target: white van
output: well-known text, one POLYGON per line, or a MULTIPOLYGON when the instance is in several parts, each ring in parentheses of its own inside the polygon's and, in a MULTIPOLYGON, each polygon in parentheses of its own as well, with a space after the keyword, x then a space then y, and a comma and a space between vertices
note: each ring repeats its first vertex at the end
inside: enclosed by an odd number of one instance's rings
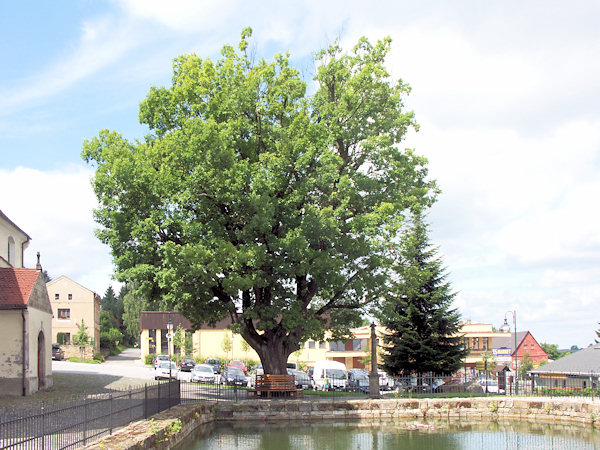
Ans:
POLYGON ((348 378, 346 367, 343 363, 335 361, 325 360, 315 361, 315 364, 313 374, 313 378, 315 386, 315 389, 320 390, 324 389, 325 381, 327 380, 329 389, 342 390, 346 390, 347 386, 348 378))

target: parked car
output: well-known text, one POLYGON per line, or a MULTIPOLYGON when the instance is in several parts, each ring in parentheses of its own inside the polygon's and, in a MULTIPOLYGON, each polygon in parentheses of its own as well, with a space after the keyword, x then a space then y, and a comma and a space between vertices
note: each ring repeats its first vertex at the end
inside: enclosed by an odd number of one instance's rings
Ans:
POLYGON ((205 364, 211 365, 213 367, 213 371, 216 375, 221 373, 221 363, 220 359, 216 358, 208 358, 205 360, 205 364))
POLYGON ((392 390, 393 388, 394 383, 393 378, 387 375, 384 371, 378 370, 379 380, 379 385, 381 390, 392 390))
POLYGON ((353 391, 359 391, 367 393, 369 392, 370 386, 368 374, 366 371, 360 370, 350 370, 348 373, 348 390, 353 391))
POLYGON ((154 364, 154 368, 156 369, 161 362, 166 362, 170 361, 170 357, 167 355, 158 355, 155 357, 154 364))
POLYGON ((506 393, 504 389, 499 389, 498 382, 497 380, 491 379, 481 379, 479 382, 485 393, 487 388, 487 393, 502 394, 506 393))
POLYGON ((247 374, 247 368, 245 364, 241 361, 237 360, 232 360, 228 365, 228 367, 232 367, 239 368, 246 376, 247 374))
POLYGON ((183 358, 180 363, 180 370, 183 372, 191 372, 194 368, 196 364, 194 359, 188 358, 183 358))
POLYGON ((64 358, 64 352, 60 346, 59 344, 52 344, 52 359, 55 360, 63 360, 64 358))
POLYGON ((177 380, 178 370, 176 363, 171 361, 162 362, 158 363, 158 367, 155 368, 154 375, 155 380, 162 379, 169 379, 170 377, 177 380))
POLYGON ((296 387, 299 389, 312 389, 312 381, 306 372, 301 371, 287 368, 288 374, 295 376, 296 387))
POLYGON ((193 382, 214 383, 215 379, 215 375, 212 366, 208 364, 197 364, 193 369, 191 373, 191 381, 193 382))
POLYGON ((236 367, 230 367, 228 366, 224 372, 220 374, 220 384, 225 385, 237 385, 242 386, 247 384, 248 379, 244 373, 240 368, 236 367))

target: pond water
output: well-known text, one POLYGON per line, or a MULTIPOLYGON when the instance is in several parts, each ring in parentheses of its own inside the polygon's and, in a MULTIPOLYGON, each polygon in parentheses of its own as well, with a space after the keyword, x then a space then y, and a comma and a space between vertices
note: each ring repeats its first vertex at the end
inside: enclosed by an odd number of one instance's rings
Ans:
POLYGON ((300 450, 321 449, 341 450, 352 449, 405 449, 409 450, 436 449, 554 449, 558 450, 573 449, 600 449, 600 431, 587 426, 517 422, 464 423, 411 421, 407 422, 375 425, 353 422, 336 423, 332 422, 306 423, 285 422, 265 423, 222 423, 199 428, 195 436, 179 446, 177 450, 208 449, 263 449, 267 450, 296 449, 300 450))

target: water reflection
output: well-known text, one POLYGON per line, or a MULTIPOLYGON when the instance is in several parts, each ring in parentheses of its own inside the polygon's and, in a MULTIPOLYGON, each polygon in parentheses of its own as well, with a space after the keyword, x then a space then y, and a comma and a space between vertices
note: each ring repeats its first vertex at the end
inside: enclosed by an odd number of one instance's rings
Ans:
POLYGON ((220 423, 199 428, 194 438, 177 448, 182 450, 203 449, 262 449, 266 450, 295 449, 301 450, 320 449, 334 450, 359 449, 406 449, 410 450, 433 449, 557 449, 600 449, 600 433, 591 427, 522 421, 476 422, 452 421, 414 421, 381 423, 357 422, 263 422, 220 423))

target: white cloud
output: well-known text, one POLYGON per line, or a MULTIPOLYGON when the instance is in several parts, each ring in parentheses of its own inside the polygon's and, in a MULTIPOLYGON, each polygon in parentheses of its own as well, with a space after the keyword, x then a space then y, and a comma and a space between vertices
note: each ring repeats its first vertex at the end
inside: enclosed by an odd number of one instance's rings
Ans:
POLYGON ((42 267, 54 278, 64 275, 102 295, 109 284, 119 284, 111 280, 112 264, 108 247, 103 245, 94 235, 95 223, 92 216, 92 209, 97 205, 90 183, 92 171, 75 165, 54 171, 43 171, 19 167, 14 170, 0 169, 0 209, 33 239, 25 253, 25 267, 36 267, 36 253, 40 251, 42 267))
POLYGON ((119 60, 130 50, 138 45, 142 37, 140 33, 133 30, 128 23, 116 21, 108 16, 103 16, 85 22, 82 26, 80 40, 72 51, 67 51, 66 55, 49 67, 41 69, 38 73, 22 79, 19 86, 13 86, 10 90, 0 91, 0 115, 14 114, 16 109, 29 108, 38 102, 55 96, 65 91, 78 82, 89 77, 119 60))

